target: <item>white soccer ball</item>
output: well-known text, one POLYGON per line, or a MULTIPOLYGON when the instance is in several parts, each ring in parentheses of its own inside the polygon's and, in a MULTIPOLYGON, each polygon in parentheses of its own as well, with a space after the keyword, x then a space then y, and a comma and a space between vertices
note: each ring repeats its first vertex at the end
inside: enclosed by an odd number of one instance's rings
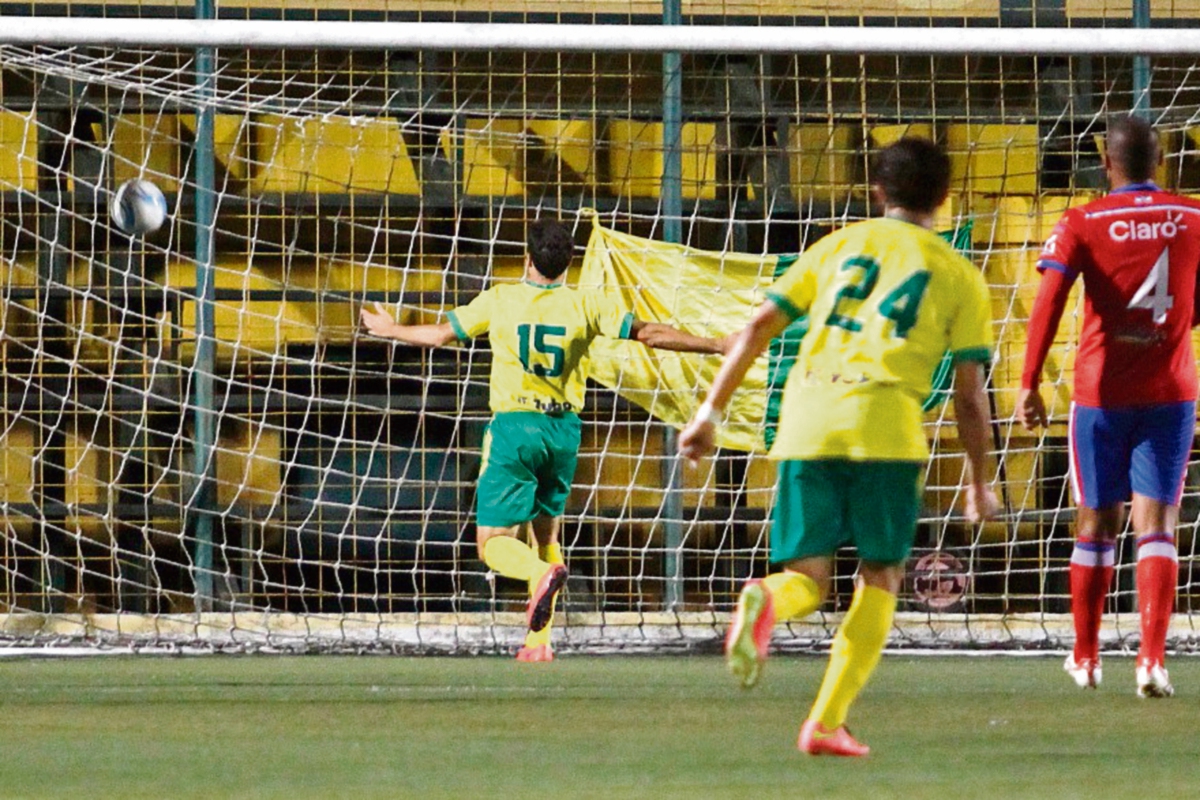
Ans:
POLYGON ((132 236, 143 236, 159 229, 165 221, 168 213, 166 201, 162 191, 154 184, 145 180, 135 179, 127 181, 120 186, 113 197, 110 208, 111 219, 118 229, 132 236))

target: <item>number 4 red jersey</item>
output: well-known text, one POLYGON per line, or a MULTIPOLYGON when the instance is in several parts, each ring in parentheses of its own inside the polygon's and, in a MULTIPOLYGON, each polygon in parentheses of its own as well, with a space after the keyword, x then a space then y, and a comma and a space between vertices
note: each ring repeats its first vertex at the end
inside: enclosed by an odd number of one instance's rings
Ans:
POLYGON ((1200 250, 1200 202, 1168 193, 1149 183, 1127 185, 1098 200, 1067 211, 1045 243, 1037 265, 1039 270, 1052 269, 1063 272, 1069 285, 1078 275, 1084 278, 1085 301, 1083 329, 1075 364, 1074 402, 1093 407, 1133 406, 1196 400, 1197 373, 1191 338, 1200 250))

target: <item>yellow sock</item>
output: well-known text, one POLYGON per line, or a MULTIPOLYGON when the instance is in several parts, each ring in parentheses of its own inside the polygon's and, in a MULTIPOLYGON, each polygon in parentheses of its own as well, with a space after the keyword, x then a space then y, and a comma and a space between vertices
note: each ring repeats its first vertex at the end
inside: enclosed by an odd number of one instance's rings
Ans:
POLYGON ((539 559, 534 550, 524 543, 513 537, 504 535, 490 537, 486 542, 483 551, 485 564, 499 574, 527 582, 541 578, 549 565, 539 559))
POLYGON ((557 543, 553 543, 544 546, 540 546, 538 550, 539 558, 548 564, 564 564, 565 562, 563 558, 560 545, 557 543))
POLYGON ((772 574, 763 579, 763 584, 771 593, 777 622, 782 622, 792 618, 806 616, 816 610, 822 601, 817 583, 809 576, 796 572, 785 571, 772 574))
MULTIPOLYGON (((551 630, 554 619, 554 613, 558 598, 557 594, 552 602, 550 620, 543 630, 536 632, 528 632, 525 641, 525 646, 534 647, 551 643, 551 630)), ((560 546, 556 543, 539 547, 538 553, 542 561, 551 565, 564 563, 560 546)), ((531 594, 533 588, 532 583, 530 588, 531 594)))
POLYGON ((884 590, 869 586, 860 586, 855 593, 850 607, 835 637, 831 650, 830 661, 817 699, 808 719, 817 719, 828 731, 844 725, 849 707, 867 681, 878 662, 891 627, 897 600, 896 596, 884 590))

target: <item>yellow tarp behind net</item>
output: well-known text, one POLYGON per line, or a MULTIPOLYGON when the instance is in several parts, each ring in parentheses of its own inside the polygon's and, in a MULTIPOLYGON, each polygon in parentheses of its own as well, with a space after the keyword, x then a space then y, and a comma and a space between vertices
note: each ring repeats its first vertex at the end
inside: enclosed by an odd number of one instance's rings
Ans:
MULTIPOLYGON (((765 298, 765 290, 773 281, 779 256, 710 252, 624 234, 602 227, 597 221, 589 239, 579 283, 581 287, 603 287, 641 321, 666 323, 699 336, 722 336, 741 330, 765 298)), ((721 356, 677 353, 655 350, 637 343, 599 337, 591 344, 589 376, 663 421, 678 428, 686 424, 708 390, 721 364, 721 356)), ((763 450, 762 427, 766 403, 767 359, 765 355, 755 363, 729 405, 726 423, 718 431, 718 446, 747 451, 763 450)))

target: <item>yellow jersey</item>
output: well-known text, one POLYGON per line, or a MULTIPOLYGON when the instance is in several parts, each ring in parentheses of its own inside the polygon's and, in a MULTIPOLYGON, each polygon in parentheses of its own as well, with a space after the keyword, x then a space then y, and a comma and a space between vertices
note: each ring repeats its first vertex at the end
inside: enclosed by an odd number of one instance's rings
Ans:
POLYGON ((628 339, 635 318, 602 292, 569 288, 562 284, 542 285, 524 282, 494 286, 448 314, 454 332, 461 341, 488 333, 493 357, 490 378, 490 407, 493 412, 536 411, 547 413, 579 412, 583 408, 586 384, 586 357, 589 345, 597 335, 628 339))
POLYGON ((794 319, 807 314, 811 325, 784 388, 778 432, 769 455, 775 459, 925 460, 929 447, 922 429, 922 401, 930 392, 933 373, 948 350, 955 360, 989 361, 993 343, 989 290, 980 272, 936 233, 898 219, 880 218, 856 223, 823 238, 806 251, 768 291, 768 299, 794 319))

